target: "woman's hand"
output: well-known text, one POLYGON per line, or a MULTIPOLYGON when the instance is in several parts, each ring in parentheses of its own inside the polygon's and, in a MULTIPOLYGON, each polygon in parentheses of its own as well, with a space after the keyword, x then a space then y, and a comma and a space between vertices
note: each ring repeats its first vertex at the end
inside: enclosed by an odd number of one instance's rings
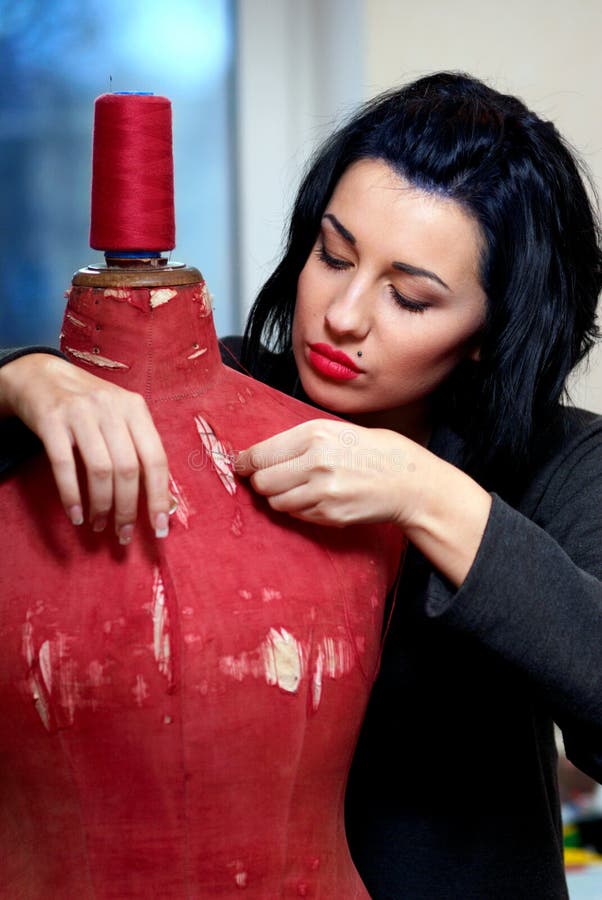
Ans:
POLYGON ((412 470, 411 449, 419 447, 400 435, 383 429, 370 429, 326 419, 309 421, 244 450, 236 458, 236 472, 249 477, 254 490, 266 497, 272 508, 311 522, 341 527, 351 524, 374 522, 396 522, 401 525, 412 513, 413 492, 402 488, 412 470))
POLYGON ((143 474, 151 526, 159 537, 167 536, 169 503, 167 458, 146 403, 141 396, 116 386, 50 354, 28 354, 0 367, 0 411, 17 416, 41 439, 50 461, 62 503, 73 524, 81 524, 84 519, 82 498, 77 476, 75 450, 79 452, 86 471, 89 506, 89 519, 95 531, 103 531, 114 506, 115 529, 121 543, 127 544, 131 539, 136 518, 140 479, 143 474))
POLYGON ((420 445, 393 431, 361 427, 330 420, 311 420, 243 450, 236 459, 236 472, 249 477, 254 490, 266 497, 272 508, 309 522, 340 527, 356 523, 392 522, 398 525, 408 537, 452 583, 458 586, 463 582, 474 560, 484 532, 491 505, 491 496, 466 474, 442 460, 420 445))

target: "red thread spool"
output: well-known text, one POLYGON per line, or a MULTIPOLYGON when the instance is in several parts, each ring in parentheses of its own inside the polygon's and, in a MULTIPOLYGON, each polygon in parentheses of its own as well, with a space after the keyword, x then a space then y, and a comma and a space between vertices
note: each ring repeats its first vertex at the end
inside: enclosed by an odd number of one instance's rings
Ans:
POLYGON ((92 248, 105 251, 134 253, 157 252, 174 249, 175 236, 171 104, 167 97, 139 94, 104 94, 96 99, 94 123, 90 244, 92 248))

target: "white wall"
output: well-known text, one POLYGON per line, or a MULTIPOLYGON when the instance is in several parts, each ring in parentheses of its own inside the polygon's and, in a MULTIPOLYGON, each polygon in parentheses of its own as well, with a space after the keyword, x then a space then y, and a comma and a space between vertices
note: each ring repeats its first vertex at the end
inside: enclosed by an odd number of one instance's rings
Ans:
POLYGON ((239 193, 241 313, 243 318, 258 289, 274 267, 280 252, 284 226, 303 167, 317 144, 331 129, 337 117, 354 107, 362 91, 364 53, 361 26, 362 0, 238 0, 238 40, 237 83, 239 163, 238 167, 239 193))

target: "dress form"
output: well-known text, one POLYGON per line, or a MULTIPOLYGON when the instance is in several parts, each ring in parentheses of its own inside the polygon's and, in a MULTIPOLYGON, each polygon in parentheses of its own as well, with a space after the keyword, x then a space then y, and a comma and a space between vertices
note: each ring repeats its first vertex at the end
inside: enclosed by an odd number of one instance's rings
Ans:
POLYGON ((221 365, 208 294, 201 278, 181 284, 177 272, 153 279, 154 285, 79 279, 70 292, 61 341, 63 352, 91 371, 145 396, 167 451, 177 506, 167 541, 156 541, 141 517, 132 545, 122 549, 113 536, 71 526, 60 506, 45 459, 34 459, 0 489, 0 509, 11 546, 3 567, 0 678, 2 780, 0 844, 6 857, 2 877, 8 896, 109 898, 158 897, 289 897, 368 898, 351 861, 344 832, 343 801, 347 771, 378 662, 385 596, 395 577, 401 543, 398 533, 385 526, 357 526, 341 530, 311 526, 273 512, 232 469, 230 453, 315 416, 317 411, 221 365))

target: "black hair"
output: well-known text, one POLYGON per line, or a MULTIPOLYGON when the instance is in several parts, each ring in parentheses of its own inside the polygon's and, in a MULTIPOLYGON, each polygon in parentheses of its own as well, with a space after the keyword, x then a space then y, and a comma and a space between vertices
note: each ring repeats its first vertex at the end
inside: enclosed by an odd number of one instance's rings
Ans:
POLYGON ((321 146, 300 187, 292 213, 286 248, 281 262, 261 290, 249 316, 243 346, 243 362, 251 371, 264 342, 274 351, 290 357, 292 324, 298 278, 318 235, 322 215, 339 179, 349 166, 360 159, 381 160, 416 187, 457 201, 479 224, 484 240, 480 277, 487 299, 486 323, 481 338, 479 363, 462 363, 441 391, 447 413, 455 416, 470 449, 473 470, 481 474, 502 463, 507 472, 518 472, 528 461, 534 435, 554 414, 571 370, 586 355, 598 334, 595 316, 601 281, 602 263, 597 216, 582 179, 582 166, 552 123, 540 119, 517 98, 500 93, 467 74, 442 72, 430 75, 369 101, 321 146))

